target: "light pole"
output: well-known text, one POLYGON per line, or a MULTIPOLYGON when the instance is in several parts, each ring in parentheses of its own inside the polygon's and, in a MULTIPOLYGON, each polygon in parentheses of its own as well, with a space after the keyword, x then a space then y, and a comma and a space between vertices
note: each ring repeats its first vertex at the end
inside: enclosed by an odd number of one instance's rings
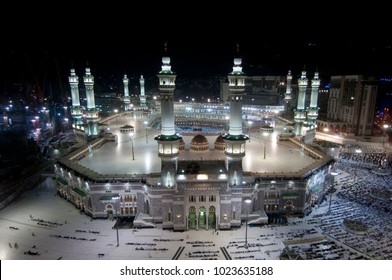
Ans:
MULTIPOLYGON (((264 141, 264 159, 266 159, 266 151, 267 139, 265 138, 264 141)), ((268 135, 268 133, 266 132, 264 132, 263 135, 265 137, 268 135)))
MULTIPOLYGON (((384 134, 385 134, 387 138, 387 143, 389 139, 388 138, 388 134, 386 133, 386 129, 390 126, 388 124, 384 124, 383 126, 384 130, 384 134)), ((384 135, 383 136, 383 145, 385 141, 384 135)))
POLYGON ((330 185, 328 188, 328 191, 330 195, 329 203, 328 212, 329 214, 331 211, 332 197, 332 186, 334 185, 330 185))
POLYGON ((327 141, 327 133, 329 132, 329 128, 326 127, 323 129, 324 133, 324 141, 327 141))
POLYGON ((148 138, 147 129, 148 121, 144 121, 145 127, 145 133, 146 139, 146 143, 148 143, 148 138))
POLYGON ((134 151, 134 145, 133 141, 134 131, 131 131, 129 134, 131 139, 131 143, 132 155, 132 159, 135 160, 134 151))
POLYGON ((385 135, 386 133, 386 129, 390 126, 387 124, 383 124, 384 132, 385 135))
POLYGON ((250 144, 251 132, 251 127, 253 122, 252 121, 248 121, 249 129, 248 128, 249 134, 249 142, 250 144))
POLYGON ((244 247, 247 249, 248 248, 248 244, 247 235, 248 235, 247 230, 248 226, 249 210, 249 206, 247 206, 251 203, 251 199, 249 198, 245 198, 244 201, 247 204, 245 204, 247 209, 246 213, 246 217, 245 234, 245 243, 244 247))
MULTIPOLYGON (((353 179, 353 183, 354 183, 358 180, 357 176, 358 164, 359 163, 355 164, 354 175, 353 179)), ((358 154, 361 154, 362 152, 362 150, 361 149, 357 149, 354 151, 358 154)))
MULTIPOLYGON (((116 213, 116 227, 117 243, 117 247, 119 247, 119 238, 118 223, 119 222, 118 217, 118 212, 116 212, 120 210, 120 208, 119 206, 117 211, 117 209, 115 209, 116 213)), ((117 195, 118 196, 114 196, 113 195, 112 200, 115 201, 115 203, 119 202, 120 197, 117 195)))
POLYGON ((332 197, 333 192, 333 188, 335 180, 335 176, 337 176, 339 174, 336 167, 336 166, 335 162, 331 167, 330 169, 330 173, 333 177, 333 182, 331 185, 330 183, 329 190, 330 195, 329 206, 328 213, 332 212, 331 211, 332 197))
POLYGON ((116 124, 117 122, 117 117, 118 109, 114 109, 114 111, 116 118, 116 124))

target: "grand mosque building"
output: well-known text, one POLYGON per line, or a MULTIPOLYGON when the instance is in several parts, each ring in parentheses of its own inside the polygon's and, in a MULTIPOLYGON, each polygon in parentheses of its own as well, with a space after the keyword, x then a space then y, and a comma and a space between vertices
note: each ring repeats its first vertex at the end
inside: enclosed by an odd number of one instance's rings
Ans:
MULTIPOLYGON (((171 58, 165 55, 162 59, 162 70, 158 73, 160 98, 156 114, 145 114, 141 111, 131 111, 127 77, 124 75, 124 113, 105 120, 99 119, 94 98, 94 77, 88 67, 83 78, 86 90, 87 106, 84 110, 79 102, 79 80, 74 68, 70 72, 69 80, 72 96, 72 109, 74 133, 85 136, 85 144, 58 159, 55 164, 55 169, 59 194, 86 214, 94 218, 118 217, 132 219, 135 227, 154 227, 159 224, 164 228, 180 231, 189 230, 230 229, 238 227, 245 221, 251 224, 263 224, 274 218, 289 215, 303 215, 324 196, 327 189, 334 181, 330 171, 335 159, 308 145, 317 116, 317 91, 320 84, 317 72, 311 82, 310 106, 304 106, 308 80, 304 71, 298 82, 298 98, 293 120, 286 122, 274 114, 272 128, 261 124, 257 118, 266 108, 252 108, 252 112, 245 112, 243 102, 246 75, 242 72, 242 58, 234 58, 233 70, 228 74, 228 101, 221 104, 180 104, 173 101, 177 75, 171 70, 171 58), (198 129, 178 130, 179 125, 190 126, 197 123, 198 129)), ((290 70, 286 80, 287 89, 284 99, 288 105, 292 100, 290 70)), ((141 77, 140 108, 147 108, 143 77, 141 77)))

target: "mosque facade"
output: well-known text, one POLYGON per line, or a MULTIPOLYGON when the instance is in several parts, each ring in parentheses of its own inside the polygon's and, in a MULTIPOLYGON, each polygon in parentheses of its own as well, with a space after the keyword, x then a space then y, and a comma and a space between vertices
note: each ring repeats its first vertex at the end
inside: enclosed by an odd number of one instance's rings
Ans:
MULTIPOLYGON (((334 182, 329 172, 333 159, 322 153, 307 146, 301 139, 301 127, 309 114, 311 122, 317 117, 317 100, 312 90, 312 100, 310 108, 304 108, 304 98, 300 89, 300 99, 295 115, 296 134, 279 141, 289 141, 300 147, 307 155, 317 159, 316 163, 296 172, 266 173, 250 172, 243 169, 242 162, 246 152, 246 143, 250 137, 243 132, 243 97, 245 85, 245 75, 242 71, 242 60, 238 57, 234 59, 233 71, 228 74, 229 88, 229 103, 224 110, 229 110, 228 126, 222 134, 216 137, 213 148, 222 152, 224 156, 219 160, 201 162, 178 160, 179 156, 184 147, 184 139, 175 129, 175 116, 174 95, 176 75, 171 69, 170 56, 162 57, 162 69, 158 74, 159 82, 161 117, 160 133, 154 138, 157 144, 157 155, 161 162, 161 173, 143 174, 102 174, 78 164, 79 160, 113 139, 110 134, 100 135, 97 128, 97 113, 93 97, 93 78, 88 67, 84 79, 87 89, 87 120, 83 125, 77 89, 78 80, 73 68, 69 79, 73 99, 74 129, 82 130, 92 138, 86 145, 57 160, 55 167, 59 195, 93 218, 107 218, 113 216, 133 219, 134 227, 154 227, 160 223, 164 229, 172 229, 178 231, 207 229, 229 229, 240 227, 244 221, 255 224, 263 224, 286 215, 304 215, 312 205, 324 196, 327 188, 334 182)), ((201 133, 193 137, 189 146, 192 151, 210 150, 206 137, 201 133)), ((126 86, 124 103, 129 107, 129 100, 126 86)), ((291 91, 288 87, 286 101, 291 101, 291 91)), ((144 91, 141 100, 141 106, 146 106, 144 91)), ((125 74, 123 81, 128 86, 128 79, 125 74)), ((190 121, 184 116, 182 121, 190 121)), ((143 76, 139 81, 144 84, 143 76)), ((307 81, 302 77, 304 86, 307 81)), ((311 84, 317 87, 317 81, 311 84)), ((315 80, 319 79, 316 73, 315 80)))

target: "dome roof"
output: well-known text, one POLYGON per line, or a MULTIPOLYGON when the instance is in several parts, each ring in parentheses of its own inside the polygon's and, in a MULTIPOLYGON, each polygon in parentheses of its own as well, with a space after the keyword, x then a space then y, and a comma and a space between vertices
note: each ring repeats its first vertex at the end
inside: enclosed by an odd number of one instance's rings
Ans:
POLYGON ((209 145, 208 141, 206 137, 200 134, 194 136, 191 142, 190 146, 190 150, 197 151, 205 151, 209 149, 209 145))
POLYGON ((218 144, 218 143, 221 144, 221 143, 224 144, 225 142, 222 136, 223 135, 220 135, 216 138, 215 143, 218 144))
POLYGON ((208 144, 208 140, 207 139, 204 135, 199 134, 195 136, 194 136, 191 142, 193 144, 208 144))
POLYGON ((185 148, 185 143, 183 139, 181 138, 179 142, 179 150, 184 150, 185 148))
POLYGON ((223 135, 222 134, 218 136, 215 141, 214 146, 215 149, 218 150, 224 151, 226 146, 226 143, 223 138, 223 135))

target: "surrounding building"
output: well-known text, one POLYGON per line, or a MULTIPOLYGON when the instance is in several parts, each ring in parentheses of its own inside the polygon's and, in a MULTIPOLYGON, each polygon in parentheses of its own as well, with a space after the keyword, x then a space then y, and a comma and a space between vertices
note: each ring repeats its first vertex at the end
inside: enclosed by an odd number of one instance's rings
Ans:
POLYGON ((373 78, 367 78, 361 75, 349 75, 345 76, 331 76, 330 85, 327 115, 327 119, 317 120, 318 128, 320 130, 350 136, 371 136, 372 134, 374 119, 374 115, 377 97, 378 86, 373 78))

